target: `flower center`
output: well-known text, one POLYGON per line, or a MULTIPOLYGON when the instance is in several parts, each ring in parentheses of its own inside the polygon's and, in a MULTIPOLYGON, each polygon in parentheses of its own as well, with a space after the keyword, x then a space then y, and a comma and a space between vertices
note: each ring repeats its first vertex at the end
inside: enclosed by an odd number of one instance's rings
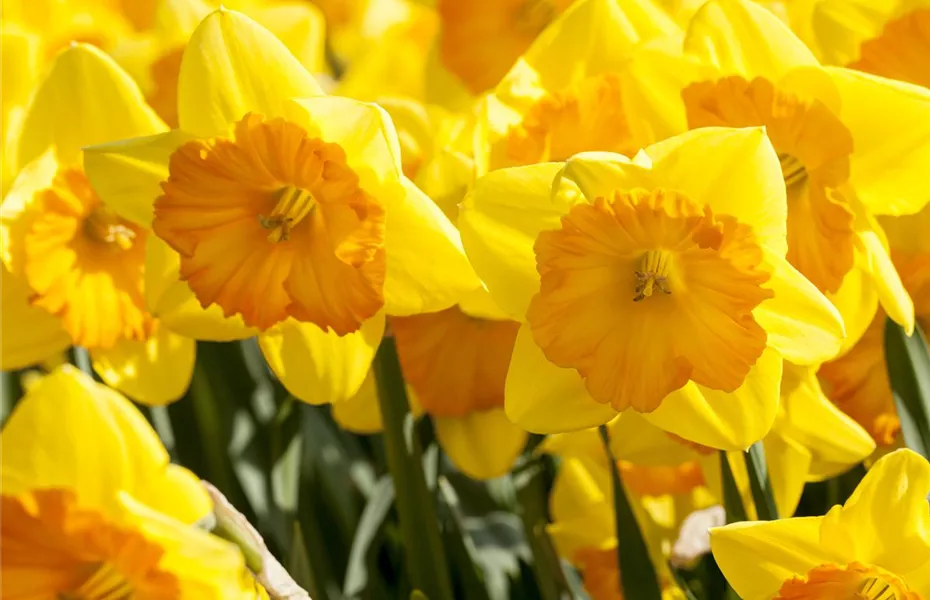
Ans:
POLYGON ((824 564, 811 569, 805 576, 793 578, 784 582, 774 600, 921 600, 920 594, 910 590, 905 582, 899 577, 879 567, 853 562, 843 566, 832 564, 824 564))
POLYGON ((145 309, 143 287, 145 254, 144 231, 133 224, 122 219, 99 200, 81 169, 72 168, 60 171, 53 180, 51 187, 40 192, 38 196, 42 210, 22 239, 24 258, 23 275, 33 291, 32 303, 59 317, 75 344, 90 348, 108 348, 121 339, 144 340, 152 331, 155 322, 145 309))
POLYGON ((575 154, 585 151, 610 151, 624 153, 635 151, 624 110, 620 79, 614 74, 609 73, 586 79, 575 86, 540 98, 527 110, 522 122, 511 127, 505 137, 492 148, 492 168, 565 160, 575 154))
POLYGON ((61 600, 122 600, 131 598, 133 594, 133 589, 129 582, 109 563, 102 563, 96 569, 91 576, 80 585, 76 590, 60 594, 61 600))
POLYGON ((173 153, 169 162, 169 177, 162 185, 164 194, 156 200, 153 230, 182 256, 180 273, 204 307, 217 304, 227 317, 239 313, 247 325, 265 330, 290 317, 342 335, 355 331, 384 305, 383 286, 385 271, 384 234, 385 213, 382 203, 361 189, 358 176, 349 166, 342 147, 311 136, 298 124, 278 118, 270 119, 251 113, 235 124, 230 136, 187 142, 173 153))
POLYGON ((764 126, 780 160, 788 197, 788 260, 824 292, 835 292, 853 264, 856 236, 853 226, 853 211, 838 189, 849 179, 849 157, 853 150, 852 136, 843 123, 820 100, 805 101, 795 95, 778 90, 766 79, 759 77, 749 81, 736 75, 715 81, 698 82, 682 90, 689 127, 723 126, 732 127, 764 126))
POLYGON ((519 325, 515 322, 482 319, 469 316, 456 306, 440 312, 392 319, 392 326, 403 371, 424 410, 434 416, 445 417, 462 417, 472 412, 489 410, 503 406, 505 380, 519 325))
POLYGON ((671 294, 668 284, 670 253, 660 250, 649 250, 643 256, 640 268, 635 271, 636 282, 634 302, 638 302, 652 296, 654 290, 658 289, 666 294, 671 294))
POLYGON ((630 407, 645 413, 655 409, 666 395, 692 381, 716 390, 736 390, 766 346, 766 334, 751 315, 754 308, 773 293, 761 287, 770 276, 762 268, 762 252, 750 228, 727 216, 716 216, 683 194, 664 190, 632 190, 573 207, 562 219, 561 229, 540 233, 535 245, 537 268, 541 276, 540 290, 532 300, 526 316, 535 340, 549 360, 562 367, 577 369, 593 398, 620 411, 630 407))
POLYGON ((314 201, 310 192, 292 186, 288 186, 281 190, 275 207, 269 216, 258 214, 258 219, 264 229, 271 230, 267 238, 272 243, 289 241, 291 229, 310 213, 314 205, 314 201))
POLYGON ((862 44, 860 48, 860 58, 848 67, 882 76, 912 83, 930 88, 930 65, 925 59, 930 53, 930 9, 915 10, 904 16, 887 24, 881 35, 862 44))

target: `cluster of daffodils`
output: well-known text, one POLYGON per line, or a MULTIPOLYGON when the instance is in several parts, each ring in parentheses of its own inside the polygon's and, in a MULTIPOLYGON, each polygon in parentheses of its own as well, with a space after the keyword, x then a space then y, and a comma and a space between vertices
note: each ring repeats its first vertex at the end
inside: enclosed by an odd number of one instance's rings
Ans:
POLYGON ((344 430, 366 436, 386 429, 384 373, 372 366, 383 344, 393 345, 413 416, 431 420, 434 439, 457 470, 478 481, 502 477, 527 459, 556 464, 546 535, 593 600, 623 599, 621 546, 627 533, 644 539, 664 598, 685 598, 677 551, 687 518, 720 504, 733 487, 750 519, 711 529, 706 546, 736 594, 747 599, 930 600, 930 463, 908 445, 886 364, 886 327, 920 339, 930 320, 930 6, 925 0, 685 0, 233 0, 80 0, 3 2, 2 22, 1 367, 24 381, 2 433, 0 589, 4 598, 268 598, 238 546, 211 533, 214 505, 195 474, 175 464, 139 409, 184 401, 204 343, 256 339, 267 368, 291 398, 330 409, 344 430), (807 485, 830 480, 863 463, 869 470, 851 497, 824 515, 793 518, 807 485), (778 520, 763 521, 746 449, 763 456, 778 520), (628 497, 639 532, 622 532, 615 507, 619 493, 628 497))

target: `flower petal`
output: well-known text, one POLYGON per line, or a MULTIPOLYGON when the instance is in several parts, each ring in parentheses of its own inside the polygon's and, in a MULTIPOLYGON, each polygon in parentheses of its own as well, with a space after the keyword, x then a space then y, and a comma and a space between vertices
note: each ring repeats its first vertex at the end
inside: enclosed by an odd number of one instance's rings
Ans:
POLYGON ((272 33, 241 13, 220 8, 206 17, 193 33, 184 55, 178 81, 178 116, 181 129, 201 137, 208 137, 227 133, 229 126, 251 111, 270 117, 283 116, 288 99, 321 95, 322 91, 315 80, 282 43, 272 33))
POLYGON ((876 288, 881 305, 890 318, 903 327, 909 335, 913 332, 915 324, 914 305, 891 259, 883 233, 876 223, 875 228, 859 232, 859 238, 865 250, 873 284, 876 288))
POLYGON ((783 258, 768 250, 765 259, 772 275, 766 286, 774 291, 774 297, 763 301, 752 314, 768 334, 768 345, 778 351, 785 359, 797 364, 817 364, 833 358, 838 354, 845 335, 844 324, 839 312, 829 300, 808 280, 783 258))
MULTIPOLYGON (((828 296, 842 317, 845 326, 846 336, 841 345, 840 356, 860 340, 871 323, 878 309, 879 301, 878 292, 866 267, 860 264, 856 264, 852 270, 845 276, 839 290, 835 293, 828 296)), ((857 252, 857 262, 865 262, 861 252, 857 252)))
POLYGON ((458 223, 468 257, 496 303, 512 318, 522 320, 531 298, 540 288, 533 246, 540 231, 559 228, 561 218, 574 203, 561 196, 553 197, 550 193, 553 182, 562 165, 555 163, 547 163, 494 171, 479 179, 463 202, 458 223))
POLYGON ((79 163, 81 147, 118 139, 153 134, 165 130, 166 126, 146 103, 136 84, 111 58, 95 47, 85 44, 74 44, 59 54, 53 62, 45 78, 40 83, 27 110, 17 147, 19 165, 25 165, 41 155, 48 147, 55 146, 59 162, 71 165, 79 163))
POLYGON ((249 338, 256 334, 257 330, 245 326, 240 315, 226 318, 220 306, 214 304, 204 310, 187 283, 179 280, 179 270, 180 260, 178 254, 162 240, 151 234, 146 241, 145 291, 147 308, 152 315, 160 319, 163 325, 178 333, 198 340, 227 341, 249 338))
POLYGON ((694 130, 647 147, 643 152, 652 159, 653 177, 660 186, 685 192, 700 205, 709 205, 714 213, 734 216, 742 223, 750 225, 759 242, 782 257, 787 251, 786 231, 787 201, 783 177, 778 157, 762 127, 738 129, 708 127, 694 130))
POLYGON ((145 341, 121 340, 111 348, 90 350, 94 369, 105 383, 143 404, 150 405, 163 405, 177 400, 183 396, 190 382, 194 366, 196 345, 193 339, 175 334, 162 325, 145 341))
POLYGON ((300 323, 289 320, 259 336, 259 342, 263 353, 270 367, 288 391, 299 399, 312 404, 336 403, 347 400, 357 393, 362 386, 382 337, 385 323, 384 313, 380 312, 374 317, 365 321, 359 331, 341 337, 332 331, 325 332, 313 323, 300 323))
POLYGON ((361 434, 371 434, 380 432, 383 428, 383 423, 378 396, 377 385, 373 370, 369 370, 361 386, 356 394, 347 399, 333 404, 332 411, 333 418, 340 426, 349 431, 361 434))
MULTIPOLYGON (((13 495, 35 488, 63 487, 74 490, 82 505, 113 510, 117 492, 123 490, 155 508, 171 515, 191 515, 185 504, 188 499, 201 509, 210 508, 202 487, 195 491, 176 474, 167 474, 169 457, 157 435, 140 412, 121 394, 98 383, 69 365, 65 365, 43 378, 31 388, 14 410, 0 438, 3 486, 4 493, 13 495), (158 490, 154 496, 148 492, 158 490)), ((205 510, 195 517, 202 517, 205 510)))
POLYGON ((744 450, 753 443, 763 438, 771 428, 777 412, 782 371, 782 360, 778 353, 770 349, 766 349, 749 372, 741 386, 734 392, 728 393, 703 387, 690 382, 684 387, 668 395, 654 412, 644 414, 645 418, 655 425, 690 441, 710 447, 725 450, 744 450))
POLYGON ((44 310, 33 306, 28 302, 31 292, 27 284, 14 276, 4 267, 0 267, 0 287, 2 316, 3 330, 0 339, 0 367, 3 371, 18 369, 37 363, 67 349, 71 344, 71 338, 63 328, 59 320, 44 310))
POLYGON ((852 134, 856 150, 851 156, 850 184, 854 187, 858 196, 873 214, 896 215, 918 213, 930 200, 925 177, 920 176, 930 168, 930 91, 925 88, 848 69, 828 68, 829 72, 843 100, 839 116, 852 134))
POLYGON ((794 514, 807 481, 812 459, 810 451, 799 443, 784 435, 779 431, 774 430, 764 439, 764 449, 771 482, 774 499, 780 518, 787 518, 794 514))
POLYGON ((808 517, 756 522, 742 522, 710 530, 711 546, 714 557, 727 580, 739 596, 745 600, 768 600, 774 596, 786 579, 806 574, 811 568, 826 563, 846 563, 842 556, 829 551, 820 545, 819 534, 822 517, 808 517))
POLYGON ((87 148, 84 153, 84 167, 86 175, 102 201, 124 218, 147 228, 151 228, 154 200, 163 193, 160 184, 168 178, 168 164, 170 155, 181 145, 194 138, 178 129, 161 134, 98 145, 87 148))
POLYGON ((727 75, 740 74, 749 78, 762 75, 771 81, 777 81, 791 69, 798 66, 819 64, 810 51, 779 18, 761 6, 747 0, 711 0, 703 5, 692 18, 685 40, 685 50, 718 65, 721 71, 727 75))
POLYGON ((486 411, 472 412, 462 417, 434 417, 433 421, 436 429, 436 435, 443 449, 458 469, 473 479, 484 480, 501 476, 509 472, 526 443, 527 433, 509 420, 502 409, 498 408, 486 411))
POLYGON ((871 563, 894 572, 900 573, 930 564, 930 512, 927 507, 927 497, 930 492, 930 464, 926 459, 910 450, 902 449, 891 453, 876 462, 843 507, 835 507, 825 516, 821 535, 824 545, 853 559, 867 564, 871 563))
POLYGON ((609 405, 596 402, 590 397, 577 370, 560 368, 548 361, 533 339, 532 333, 528 325, 522 325, 518 333, 505 386, 505 410, 510 420, 529 431, 539 433, 557 433, 577 430, 604 424, 618 414, 609 405))
POLYGON ((784 413, 776 425, 784 437, 792 439, 809 450, 812 457, 810 468, 810 480, 822 480, 838 475, 871 455, 875 448, 875 441, 861 426, 835 406, 824 394, 817 378, 815 369, 795 366, 786 361, 782 386, 781 401, 784 413))

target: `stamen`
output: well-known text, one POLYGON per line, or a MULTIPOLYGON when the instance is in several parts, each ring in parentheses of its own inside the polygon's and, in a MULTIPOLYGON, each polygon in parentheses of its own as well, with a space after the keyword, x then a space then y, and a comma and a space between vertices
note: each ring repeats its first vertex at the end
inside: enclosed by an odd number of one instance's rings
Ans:
POLYGON ((668 279, 670 258, 668 253, 660 250, 650 250, 643 255, 640 270, 635 271, 636 282, 634 302, 638 302, 653 295, 654 289, 658 289, 666 294, 671 294, 668 284, 668 279))
POLYGON ((63 600, 123 600, 130 597, 133 591, 128 581, 109 563, 103 563, 94 572, 78 589, 73 592, 60 594, 63 600))
POLYGON ((137 234, 130 228, 110 209, 101 204, 91 212, 84 221, 84 230, 91 239, 106 244, 113 244, 121 250, 129 250, 137 234))
POLYGON ((802 183, 806 180, 807 176, 806 168, 800 160, 791 155, 782 153, 778 155, 786 188, 790 189, 794 186, 802 183))
POLYGON ((267 238, 269 242, 276 243, 290 240, 290 231, 305 217, 312 212, 315 202, 310 192, 289 185, 280 192, 275 207, 269 216, 258 214, 258 220, 263 228, 271 230, 267 238))

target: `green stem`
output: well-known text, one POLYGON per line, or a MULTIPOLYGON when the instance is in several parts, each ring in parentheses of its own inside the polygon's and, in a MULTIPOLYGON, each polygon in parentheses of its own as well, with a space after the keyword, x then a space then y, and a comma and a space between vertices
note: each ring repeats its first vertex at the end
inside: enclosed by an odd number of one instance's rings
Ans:
POLYGON ((744 453, 744 457, 749 477, 750 488, 756 509, 757 517, 761 520, 778 520, 778 513, 774 498, 771 481, 768 471, 762 442, 756 442, 744 453))
POLYGON ((410 410, 395 344, 393 338, 385 338, 379 348, 373 366, 378 387, 389 470, 394 481, 397 509, 404 542, 407 553, 406 566, 413 588, 421 591, 431 600, 453 599, 451 582, 440 534, 434 496, 428 489, 423 471, 422 452, 415 428, 415 422, 410 410))

